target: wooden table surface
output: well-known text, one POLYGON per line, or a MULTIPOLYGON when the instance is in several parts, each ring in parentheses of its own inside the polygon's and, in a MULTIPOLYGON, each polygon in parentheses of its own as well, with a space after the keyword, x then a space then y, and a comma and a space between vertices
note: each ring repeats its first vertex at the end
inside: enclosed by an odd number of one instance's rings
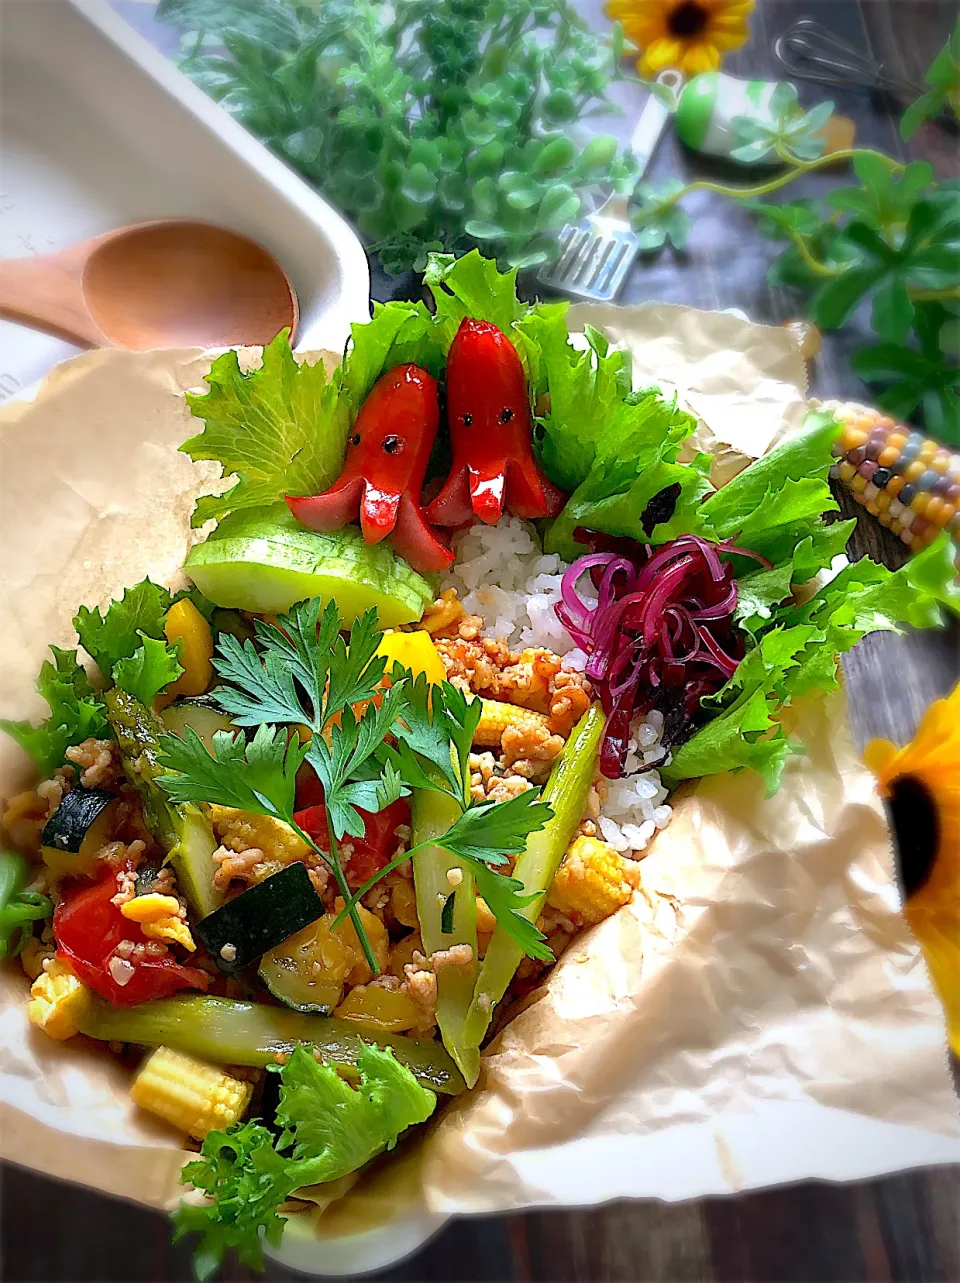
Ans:
MULTIPOLYGON (((682 1204, 626 1203, 590 1210, 540 1212, 504 1218, 488 1217, 452 1223, 417 1256, 377 1277, 387 1280, 490 1281, 680 1283, 687 1280, 795 1283, 958 1283, 960 1279, 960 1168, 934 1169, 841 1186, 810 1182, 749 1195, 682 1204)), ((176 1281, 190 1278, 190 1248, 171 1246, 168 1223, 159 1215, 8 1167, 2 1185, 2 1277, 10 1283, 107 1283, 139 1280, 176 1281)), ((664 300, 711 308, 738 307, 757 320, 779 322, 797 316, 796 302, 765 285, 763 271, 777 250, 755 233, 750 215, 715 197, 700 194, 688 205, 695 224, 688 251, 637 266, 622 301, 664 300)), ((726 63, 731 73, 776 79, 772 40, 799 15, 816 17, 902 74, 918 81, 945 39, 957 8, 950 0, 804 0, 759 0, 750 45, 726 63)), ((960 638, 956 624, 939 633, 868 638, 845 662, 852 718, 860 742, 874 735, 906 738, 928 702, 948 691, 960 674, 960 638)), ((929 159, 942 177, 957 173, 956 137, 936 127, 925 126, 906 149, 897 136, 894 110, 860 90, 830 92, 809 84, 800 88, 805 103, 832 96, 839 111, 856 119, 859 140, 900 157, 929 159)), ((811 374, 814 394, 865 399, 862 387, 849 371, 846 358, 858 341, 851 330, 828 338, 811 374)), ((903 546, 854 504, 844 513, 861 518, 852 547, 894 565, 903 560, 903 546)), ((691 170, 690 160, 667 137, 654 160, 652 178, 691 170)), ((147 7, 126 2, 116 6, 170 51, 176 43, 169 30, 152 28, 147 7)), ((641 98, 622 86, 618 95, 628 113, 619 129, 626 138, 641 98)), ((822 190, 839 179, 830 175, 811 177, 797 195, 822 190)), ((397 292, 398 282, 375 276, 374 295, 386 299, 397 292)), ((581 9, 599 26, 602 22, 600 0, 582 0, 581 9)), ((221 1274, 225 1281, 257 1277, 233 1264, 221 1274)), ((267 1280, 291 1279, 291 1271, 269 1265, 267 1280)))

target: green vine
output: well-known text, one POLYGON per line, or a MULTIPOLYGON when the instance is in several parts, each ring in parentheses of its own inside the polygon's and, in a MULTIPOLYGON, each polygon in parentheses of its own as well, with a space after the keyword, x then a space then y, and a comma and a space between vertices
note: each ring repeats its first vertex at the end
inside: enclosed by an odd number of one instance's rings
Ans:
MULTIPOLYGON (((673 178, 658 189, 641 182, 635 190, 632 216, 644 249, 657 249, 668 242, 681 249, 689 236, 690 220, 680 206, 694 192, 706 192, 736 200, 758 216, 761 234, 788 243, 768 271, 768 283, 804 291, 808 317, 823 330, 841 328, 861 306, 871 305, 870 320, 879 342, 860 348, 850 360, 856 374, 877 387, 875 403, 900 418, 921 414, 930 433, 960 445, 960 368, 957 361, 960 326, 960 182, 936 180, 931 166, 923 162, 902 164, 880 151, 853 147, 826 154, 823 132, 834 105, 825 102, 804 114, 792 85, 781 84, 772 96, 768 121, 741 115, 731 122, 737 144, 730 155, 744 164, 773 163, 781 167, 775 175, 749 187, 699 179, 684 185, 673 178), (762 199, 829 165, 851 161, 857 182, 831 191, 822 199, 773 204, 762 199)), ((926 78, 934 88, 905 113, 902 131, 906 137, 925 119, 960 100, 960 23, 926 78)))

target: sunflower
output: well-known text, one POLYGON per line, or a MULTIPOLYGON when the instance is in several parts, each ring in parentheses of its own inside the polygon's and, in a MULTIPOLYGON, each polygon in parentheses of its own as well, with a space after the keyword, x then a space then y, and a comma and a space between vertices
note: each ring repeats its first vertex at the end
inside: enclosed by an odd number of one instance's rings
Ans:
POLYGON ((719 69, 724 53, 741 47, 748 39, 747 19, 754 7, 755 0, 607 0, 606 11, 609 17, 621 22, 626 37, 642 54, 636 65, 641 76, 654 77, 664 69, 675 68, 687 76, 719 69))
POLYGON ((865 750, 865 761, 877 777, 880 792, 886 799, 899 850, 901 878, 905 897, 905 915, 924 952, 930 971, 946 1012, 949 1039, 954 1053, 960 1057, 960 684, 948 698, 935 702, 926 712, 911 743, 899 750, 888 740, 872 740, 865 750))

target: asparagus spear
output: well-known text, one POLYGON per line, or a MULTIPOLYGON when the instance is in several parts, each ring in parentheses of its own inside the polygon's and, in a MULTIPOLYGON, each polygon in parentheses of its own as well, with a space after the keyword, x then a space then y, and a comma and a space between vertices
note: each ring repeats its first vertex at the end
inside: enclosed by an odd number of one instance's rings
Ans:
MULTIPOLYGON (((424 948, 427 955, 461 944, 470 945, 475 961, 469 966, 443 968, 438 975, 437 1019, 444 1043, 471 1087, 479 1073, 479 1051, 477 1047, 466 1047, 463 1038, 465 1018, 472 998, 477 972, 476 904, 473 874, 468 865, 442 847, 431 845, 413 856, 417 908, 424 948), (444 908, 452 894, 453 911, 449 921, 444 923, 444 908), (455 869, 452 882, 448 875, 455 869)), ((445 832, 457 819, 463 808, 450 796, 426 790, 416 790, 412 800, 413 843, 427 841, 445 832)))
MULTIPOLYGON (((531 921, 536 921, 566 850, 582 818, 593 779, 605 717, 597 702, 587 712, 575 728, 562 754, 555 764, 540 799, 554 810, 544 828, 531 834, 525 850, 518 858, 514 872, 526 891, 539 893, 521 912, 531 921)), ((473 999, 466 1017, 463 1033, 463 1056, 478 1050, 491 1020, 493 1009, 503 996, 521 960, 522 951, 499 925, 493 934, 480 970, 473 999)))
POLYGON ((406 1065, 421 1083, 441 1093, 455 1094, 463 1090, 464 1082, 445 1049, 437 1042, 393 1034, 362 1035, 351 1021, 297 1012, 281 1007, 202 995, 185 995, 119 1008, 94 995, 80 1020, 81 1033, 98 1040, 127 1042, 147 1046, 167 1046, 218 1064, 262 1066, 276 1063, 277 1053, 289 1053, 298 1044, 313 1045, 327 1063, 353 1067, 366 1041, 393 1050, 399 1062, 406 1065))
POLYGON ((155 714, 134 697, 119 688, 112 688, 105 695, 109 720, 117 738, 125 776, 140 795, 146 824, 165 852, 177 875, 178 882, 192 909, 202 918, 222 904, 223 894, 215 888, 213 879, 217 868, 213 858, 217 844, 206 812, 194 804, 174 805, 155 779, 165 772, 158 762, 159 738, 166 730, 155 714))

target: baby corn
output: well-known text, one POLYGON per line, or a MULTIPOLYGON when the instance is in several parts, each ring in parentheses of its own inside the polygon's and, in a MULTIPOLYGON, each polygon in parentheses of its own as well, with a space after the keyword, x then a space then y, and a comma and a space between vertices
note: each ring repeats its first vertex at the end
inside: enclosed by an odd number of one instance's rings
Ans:
POLYGON ((250 1102, 253 1085, 234 1077, 217 1067, 166 1047, 159 1047, 145 1061, 131 1086, 131 1096, 135 1103, 201 1141, 210 1130, 226 1128, 242 1118, 250 1102))

